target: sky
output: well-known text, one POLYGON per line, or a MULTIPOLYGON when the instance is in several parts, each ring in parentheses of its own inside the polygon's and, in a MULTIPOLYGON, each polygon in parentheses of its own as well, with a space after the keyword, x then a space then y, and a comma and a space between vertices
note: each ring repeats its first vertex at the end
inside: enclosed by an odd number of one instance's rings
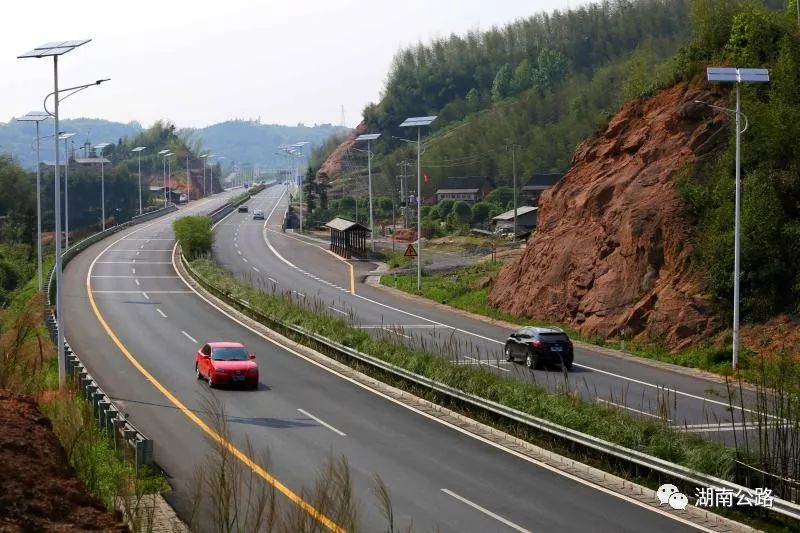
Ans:
POLYGON ((146 127, 158 119, 169 119, 179 127, 201 127, 231 119, 260 119, 262 123, 288 124, 340 123, 343 105, 346 126, 355 127, 366 104, 379 101, 393 56, 402 48, 432 39, 500 25, 541 12, 578 6, 578 0, 384 0, 308 0, 297 2, 240 0, 206 1, 173 0, 125 2, 84 0, 80 2, 12 0, 3 4, 4 25, 0 35, 0 122, 42 107, 43 97, 53 90, 53 59, 16 59, 19 55, 45 42, 91 38, 91 42, 59 58, 59 83, 62 88, 111 77, 108 83, 81 92, 62 103, 61 116, 65 118, 91 117, 123 122, 137 121, 146 127))

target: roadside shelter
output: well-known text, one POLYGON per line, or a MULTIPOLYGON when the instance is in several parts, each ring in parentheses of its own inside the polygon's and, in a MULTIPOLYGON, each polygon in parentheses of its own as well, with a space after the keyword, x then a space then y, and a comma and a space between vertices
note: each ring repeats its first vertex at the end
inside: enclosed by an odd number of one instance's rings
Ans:
POLYGON ((366 243, 370 230, 366 227, 358 223, 337 217, 325 224, 326 227, 330 229, 330 250, 343 257, 349 259, 354 254, 361 255, 366 253, 366 243))

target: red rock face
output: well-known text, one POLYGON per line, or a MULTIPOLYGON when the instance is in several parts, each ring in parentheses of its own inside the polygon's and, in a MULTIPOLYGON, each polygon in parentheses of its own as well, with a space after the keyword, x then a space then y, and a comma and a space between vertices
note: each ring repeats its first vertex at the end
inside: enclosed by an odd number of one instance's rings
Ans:
POLYGON ((355 146, 355 138, 366 132, 366 123, 362 121, 345 139, 339 146, 337 146, 325 162, 321 166, 318 173, 327 173, 330 177, 341 171, 342 161, 349 149, 355 146))
POLYGON ((527 317, 570 324, 586 335, 616 336, 623 327, 627 338, 661 341, 676 350, 701 337, 707 337, 719 328, 719 321, 709 304, 703 278, 690 264, 692 229, 680 205, 675 180, 679 171, 693 164, 726 139, 721 127, 725 117, 694 100, 726 105, 726 99, 718 93, 683 84, 667 90, 646 101, 631 101, 609 124, 603 135, 583 142, 574 153, 573 166, 557 185, 543 194, 540 203, 538 226, 520 259, 504 266, 489 296, 489 303, 502 310, 527 317))

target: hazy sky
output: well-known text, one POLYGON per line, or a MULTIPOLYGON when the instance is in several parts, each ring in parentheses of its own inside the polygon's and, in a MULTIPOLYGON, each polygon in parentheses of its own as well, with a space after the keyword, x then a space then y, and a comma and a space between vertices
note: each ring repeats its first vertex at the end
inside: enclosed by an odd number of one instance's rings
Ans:
POLYGON ((53 59, 15 59, 20 54, 48 41, 89 38, 93 41, 59 59, 60 85, 64 87, 86 83, 99 78, 111 78, 110 82, 75 95, 62 105, 62 117, 95 117, 124 122, 136 120, 148 127, 155 119, 168 118, 180 126, 200 127, 233 118, 260 118, 263 123, 287 124, 340 123, 340 107, 344 104, 346 125, 355 126, 366 103, 378 100, 393 56, 403 46, 477 28, 484 29, 533 14, 583 3, 575 0, 377 0, 372 2, 349 0, 308 0, 297 2, 238 0, 207 1, 143 0, 128 2, 85 0, 80 2, 11 0, 3 3, 3 25, 0 37, 0 123, 31 110, 40 109, 44 95, 52 91, 53 59))

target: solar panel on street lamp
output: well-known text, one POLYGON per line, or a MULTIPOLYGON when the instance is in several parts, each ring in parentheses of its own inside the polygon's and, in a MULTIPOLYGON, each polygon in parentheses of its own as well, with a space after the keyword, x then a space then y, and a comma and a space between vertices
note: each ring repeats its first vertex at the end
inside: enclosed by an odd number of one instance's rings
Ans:
POLYGON ((421 196, 422 198, 421 183, 421 127, 430 125, 437 117, 435 116, 427 116, 423 117, 411 117, 406 119, 399 127, 417 127, 418 132, 417 141, 417 167, 418 171, 417 194, 417 229, 418 237, 417 242, 418 246, 417 255, 417 289, 421 290, 421 258, 422 252, 421 229, 421 196))
POLYGON ((78 47, 88 43, 90 39, 81 40, 49 42, 21 55, 17 58, 30 58, 53 57, 55 102, 53 115, 54 119, 54 143, 55 147, 54 184, 55 223, 56 245, 55 255, 56 311, 57 339, 59 384, 62 389, 66 383, 65 345, 63 321, 62 286, 61 227, 61 200, 59 166, 59 145, 57 137, 59 130, 59 99, 58 76, 58 57, 71 51, 78 47))
POLYGON ((736 82, 736 110, 724 109, 735 114, 736 140, 735 175, 735 226, 734 249, 734 299, 732 345, 732 367, 736 369, 738 361, 739 337, 739 304, 740 282, 740 251, 741 245, 740 241, 741 225, 740 207, 741 203, 741 181, 740 177, 741 157, 741 134, 744 130, 740 126, 742 114, 741 109, 740 87, 742 82, 755 83, 765 83, 769 81, 769 70, 761 68, 707 67, 707 77, 709 81, 726 82, 736 82))
POLYGON ((371 168, 371 141, 378 139, 382 135, 378 132, 373 134, 363 134, 358 136, 354 141, 366 141, 368 149, 367 151, 368 155, 368 182, 369 204, 370 228, 371 236, 370 234, 372 252, 374 252, 375 248, 374 243, 374 221, 373 216, 372 193, 371 168))
POLYGON ((41 172, 40 149, 40 144, 39 123, 51 117, 51 115, 42 111, 32 111, 21 117, 14 119, 21 122, 34 122, 36 126, 36 156, 37 160, 36 171, 37 169, 36 182, 37 214, 37 267, 38 289, 41 293, 43 286, 42 257, 41 226, 41 172))

